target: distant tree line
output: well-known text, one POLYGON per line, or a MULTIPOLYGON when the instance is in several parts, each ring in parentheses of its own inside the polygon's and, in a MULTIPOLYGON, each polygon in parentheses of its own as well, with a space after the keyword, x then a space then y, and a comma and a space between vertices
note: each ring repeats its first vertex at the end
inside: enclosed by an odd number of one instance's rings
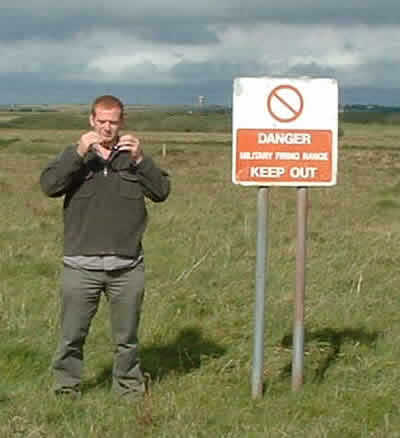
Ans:
POLYGON ((386 106, 374 104, 345 104, 347 105, 342 105, 341 108, 344 112, 353 111, 359 111, 374 112, 383 113, 381 112, 387 113, 400 112, 400 106, 386 106))
MULTIPOLYGON (((158 106, 142 108, 131 106, 127 109, 126 122, 127 129, 133 129, 137 131, 165 131, 188 132, 232 132, 232 108, 227 106, 216 106, 182 106, 168 107, 158 106)), ((72 111, 59 111, 50 107, 25 107, 13 108, 19 115, 11 120, 0 121, 0 128, 33 129, 86 129, 88 124, 88 111, 79 109, 72 111)), ((348 105, 339 109, 339 117, 340 135, 344 135, 343 123, 394 125, 400 124, 400 110, 396 107, 391 110, 387 107, 356 105, 348 105)))

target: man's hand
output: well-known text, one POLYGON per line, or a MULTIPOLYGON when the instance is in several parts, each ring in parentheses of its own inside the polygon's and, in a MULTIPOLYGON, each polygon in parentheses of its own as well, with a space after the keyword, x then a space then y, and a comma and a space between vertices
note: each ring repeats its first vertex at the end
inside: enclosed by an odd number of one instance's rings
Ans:
POLYGON ((143 153, 141 148, 140 145, 139 139, 132 135, 128 134, 120 137, 119 141, 117 145, 120 149, 121 151, 125 150, 130 152, 132 159, 138 164, 142 161, 143 157, 143 153))
POLYGON ((85 157, 89 150, 92 145, 101 143, 102 139, 100 135, 93 131, 91 131, 82 135, 80 139, 77 148, 77 153, 83 157, 85 157))

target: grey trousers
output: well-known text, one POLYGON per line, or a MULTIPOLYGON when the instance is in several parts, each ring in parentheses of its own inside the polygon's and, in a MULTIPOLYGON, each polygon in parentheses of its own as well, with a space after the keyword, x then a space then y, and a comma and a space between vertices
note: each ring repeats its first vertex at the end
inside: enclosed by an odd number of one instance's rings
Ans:
POLYGON ((53 371, 55 379, 54 391, 59 392, 80 391, 83 368, 84 346, 90 327, 92 319, 96 314, 102 292, 106 296, 109 303, 112 335, 114 350, 112 378, 112 389, 123 396, 128 393, 145 391, 144 377, 140 368, 140 363, 138 351, 138 329, 144 292, 144 263, 140 262, 135 268, 112 271, 96 271, 77 269, 65 266, 62 273, 60 294, 61 300, 60 329, 60 338, 53 362, 53 371))

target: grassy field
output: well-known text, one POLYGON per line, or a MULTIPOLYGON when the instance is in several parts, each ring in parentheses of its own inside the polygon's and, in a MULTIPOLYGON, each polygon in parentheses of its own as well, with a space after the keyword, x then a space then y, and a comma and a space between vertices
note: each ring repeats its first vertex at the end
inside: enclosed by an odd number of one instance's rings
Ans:
POLYGON ((162 167, 170 170, 173 190, 167 203, 149 206, 150 222, 145 241, 147 285, 141 332, 143 368, 151 374, 153 381, 150 395, 138 405, 119 401, 110 392, 110 375, 112 360, 107 305, 103 302, 88 339, 83 397, 78 401, 59 399, 52 396, 49 366, 57 341, 58 289, 62 241, 61 200, 48 199, 40 192, 38 180, 41 169, 53 155, 80 136, 81 128, 60 130, 7 127, 0 128, 0 244, 0 437, 58 438, 71 437, 182 437, 357 438, 400 438, 400 404, 397 393, 400 383, 399 309, 400 183, 400 127, 392 126, 345 124, 340 147, 339 181, 337 187, 309 189, 310 200, 306 299, 305 382, 301 392, 292 393, 290 377, 296 242, 295 229, 296 189, 278 187, 270 190, 269 271, 265 341, 265 396, 252 401, 250 384, 252 352, 256 229, 256 188, 244 188, 231 184, 231 139, 228 133, 138 132, 144 147, 162 167), (162 145, 167 144, 167 156, 161 155, 162 145))

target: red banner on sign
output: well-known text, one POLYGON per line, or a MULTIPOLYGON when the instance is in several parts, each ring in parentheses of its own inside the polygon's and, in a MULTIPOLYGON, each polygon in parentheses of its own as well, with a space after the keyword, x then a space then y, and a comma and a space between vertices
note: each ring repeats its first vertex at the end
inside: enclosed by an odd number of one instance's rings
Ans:
POLYGON ((314 130, 238 129, 237 133, 236 150, 236 182, 255 182, 267 185, 301 185, 301 183, 330 183, 333 177, 332 140, 332 132, 328 130, 314 130))

